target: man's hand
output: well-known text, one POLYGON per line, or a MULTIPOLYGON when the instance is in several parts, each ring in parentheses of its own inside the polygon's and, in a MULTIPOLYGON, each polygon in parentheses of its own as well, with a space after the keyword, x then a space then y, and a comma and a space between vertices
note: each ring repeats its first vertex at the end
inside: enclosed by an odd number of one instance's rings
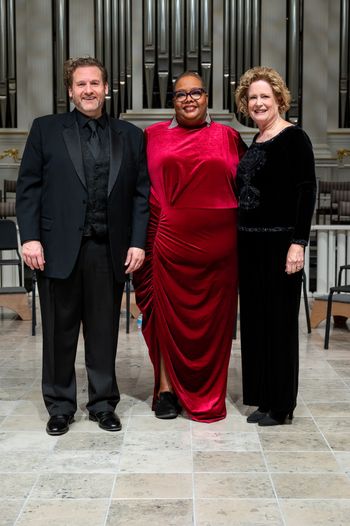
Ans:
POLYGON ((130 247, 128 251, 127 256, 125 263, 126 268, 125 273, 128 274, 133 272, 141 267, 144 261, 145 257, 145 251, 142 249, 134 247, 130 247))
POLYGON ((39 269, 43 272, 45 263, 43 247, 39 241, 28 241, 23 244, 22 249, 22 255, 23 259, 27 266, 33 270, 39 269))

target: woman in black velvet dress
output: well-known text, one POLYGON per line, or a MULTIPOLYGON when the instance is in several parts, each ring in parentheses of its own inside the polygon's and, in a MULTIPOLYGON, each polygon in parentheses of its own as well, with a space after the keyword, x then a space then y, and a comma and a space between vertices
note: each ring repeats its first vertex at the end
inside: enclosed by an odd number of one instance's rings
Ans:
POLYGON ((314 160, 311 142, 306 134, 300 127, 293 125, 280 116, 289 108, 290 94, 283 80, 275 70, 265 67, 254 67, 242 76, 236 94, 238 110, 253 119, 259 130, 239 166, 237 176, 239 199, 239 273, 243 400, 244 404, 258 407, 246 420, 263 426, 283 424, 287 418, 292 418, 297 399, 298 383, 298 320, 305 247, 308 243, 310 227, 314 208, 316 187, 314 160))

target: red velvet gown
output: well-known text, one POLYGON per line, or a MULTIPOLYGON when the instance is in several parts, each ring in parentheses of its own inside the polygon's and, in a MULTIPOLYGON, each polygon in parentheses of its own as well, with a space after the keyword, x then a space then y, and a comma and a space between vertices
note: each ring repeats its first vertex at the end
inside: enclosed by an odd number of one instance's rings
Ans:
POLYGON ((208 422, 223 419, 226 415, 225 399, 228 369, 237 301, 236 223, 237 203, 234 191, 234 181, 239 160, 246 149, 238 133, 231 128, 214 122, 195 129, 179 127, 169 128, 169 121, 150 126, 146 131, 148 168, 151 182, 150 207, 151 211, 144 267, 134 275, 136 298, 143 315, 143 334, 148 347, 155 374, 154 399, 159 389, 160 357, 162 353, 170 381, 182 407, 193 420, 208 422))

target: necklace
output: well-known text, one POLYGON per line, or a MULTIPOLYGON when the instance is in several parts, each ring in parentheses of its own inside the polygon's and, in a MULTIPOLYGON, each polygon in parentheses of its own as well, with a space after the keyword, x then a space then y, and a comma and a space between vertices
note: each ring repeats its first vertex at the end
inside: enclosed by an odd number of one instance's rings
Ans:
POLYGON ((277 135, 284 129, 287 127, 291 126, 293 124, 288 123, 288 122, 281 119, 271 128, 265 131, 261 132, 260 131, 256 141, 257 142, 263 142, 267 141, 271 139, 277 135))

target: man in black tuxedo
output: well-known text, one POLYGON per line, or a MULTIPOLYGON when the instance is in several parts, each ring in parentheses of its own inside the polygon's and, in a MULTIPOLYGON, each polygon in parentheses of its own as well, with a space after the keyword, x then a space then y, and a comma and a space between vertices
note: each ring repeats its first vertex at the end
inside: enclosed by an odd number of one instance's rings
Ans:
POLYGON ((49 435, 60 435, 68 431, 77 408, 75 366, 76 351, 81 322, 85 347, 85 361, 88 379, 88 410, 90 420, 96 421, 101 428, 108 431, 119 431, 122 425, 114 410, 120 398, 115 373, 115 364, 120 308, 126 275, 138 269, 143 264, 148 215, 149 180, 147 172, 142 131, 130 123, 109 117, 103 110, 105 97, 108 92, 107 71, 98 60, 88 57, 68 61, 65 65, 65 82, 76 109, 69 113, 41 117, 34 120, 25 148, 17 182, 17 215, 22 245, 23 259, 30 268, 37 271, 43 330, 43 397, 50 416, 46 429, 49 435))

